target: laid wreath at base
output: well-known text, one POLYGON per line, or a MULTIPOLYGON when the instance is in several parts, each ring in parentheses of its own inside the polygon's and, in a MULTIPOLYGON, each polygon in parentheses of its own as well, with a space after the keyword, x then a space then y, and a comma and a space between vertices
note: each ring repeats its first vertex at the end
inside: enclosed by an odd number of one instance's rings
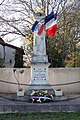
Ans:
POLYGON ((30 96, 30 100, 28 101, 36 103, 39 102, 40 103, 49 102, 53 100, 53 95, 48 93, 48 91, 47 90, 43 91, 44 90, 36 91, 38 90, 33 90, 30 96))

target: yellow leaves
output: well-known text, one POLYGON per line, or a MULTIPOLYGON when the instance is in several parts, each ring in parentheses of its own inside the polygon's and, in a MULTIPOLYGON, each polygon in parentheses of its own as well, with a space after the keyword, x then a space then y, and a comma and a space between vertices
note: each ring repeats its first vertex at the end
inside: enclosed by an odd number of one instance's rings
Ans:
POLYGON ((31 37, 30 37, 26 35, 26 36, 23 41, 24 45, 28 44, 29 42, 29 44, 33 42, 32 41, 31 37))
POLYGON ((37 7, 36 10, 36 11, 40 13, 44 13, 44 8, 37 7))
POLYGON ((58 54, 61 53, 62 49, 59 49, 58 52, 58 54))
POLYGON ((35 22, 34 16, 32 16, 30 15, 29 17, 32 22, 34 23, 34 20, 35 22))

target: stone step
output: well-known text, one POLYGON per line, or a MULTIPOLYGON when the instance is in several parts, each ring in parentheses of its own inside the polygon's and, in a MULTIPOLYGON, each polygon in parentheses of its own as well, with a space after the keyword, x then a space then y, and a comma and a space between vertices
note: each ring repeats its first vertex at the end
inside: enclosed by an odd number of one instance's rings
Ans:
POLYGON ((67 96, 59 97, 61 96, 57 97, 54 97, 53 101, 52 102, 44 103, 31 103, 27 101, 27 96, 23 97, 17 97, 15 93, 15 95, 13 94, 11 95, 0 95, 0 113, 18 113, 16 112, 20 113, 33 112, 71 112, 80 111, 80 95, 67 96), (8 98, 10 99, 7 99, 8 98))

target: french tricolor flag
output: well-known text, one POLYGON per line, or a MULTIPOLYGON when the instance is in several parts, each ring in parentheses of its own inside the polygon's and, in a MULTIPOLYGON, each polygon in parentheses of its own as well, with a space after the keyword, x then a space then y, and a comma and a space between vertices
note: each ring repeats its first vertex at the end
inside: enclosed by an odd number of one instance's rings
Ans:
POLYGON ((55 36, 57 30, 58 30, 56 18, 57 16, 56 12, 54 15, 53 11, 49 16, 48 15, 45 21, 45 27, 46 33, 50 36, 55 36))
MULTIPOLYGON (((54 14, 54 12, 51 12, 47 17, 46 15, 45 22, 46 23, 42 23, 39 30, 38 29, 37 34, 41 35, 41 34, 43 30, 44 28, 46 32, 49 36, 55 36, 56 32, 58 29, 56 20, 57 16, 57 13, 54 14)), ((36 22, 38 24, 35 25, 35 22, 33 26, 35 26, 34 29, 31 31, 35 31, 36 26, 40 23, 36 22)), ((33 28, 33 27, 32 26, 32 28, 33 28)))

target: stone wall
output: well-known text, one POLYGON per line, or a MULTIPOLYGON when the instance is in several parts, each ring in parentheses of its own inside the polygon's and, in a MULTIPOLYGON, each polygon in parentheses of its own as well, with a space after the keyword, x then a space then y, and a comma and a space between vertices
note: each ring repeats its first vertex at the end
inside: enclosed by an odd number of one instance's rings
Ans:
MULTIPOLYGON (((61 84, 65 83, 74 82, 80 81, 80 68, 68 68, 70 69, 66 68, 49 68, 49 73, 48 71, 49 75, 48 73, 49 83, 52 85, 57 84, 61 84)), ((5 81, 18 83, 18 81, 23 84, 29 84, 31 80, 31 69, 29 68, 15 68, 17 69, 11 68, 0 68, 0 80, 5 80, 5 81)), ((55 86, 52 87, 55 89, 59 89, 57 88, 63 89, 65 95, 65 93, 80 93, 80 83, 78 83, 76 84, 65 85, 61 86, 63 85, 59 86, 61 85, 55 86)), ((18 85, 15 85, 6 83, 0 82, 0 93, 15 93, 18 89, 18 85)), ((22 88, 26 90, 27 88, 27 86, 19 86, 22 88)))
MULTIPOLYGON (((52 84, 57 84, 58 83, 59 84, 68 83, 80 81, 80 68, 51 68, 53 69, 49 69, 49 82, 52 84)), ((60 88, 64 90, 64 93, 80 93, 80 83, 76 84, 73 84, 60 86, 56 86, 53 88, 57 89, 60 88)))

